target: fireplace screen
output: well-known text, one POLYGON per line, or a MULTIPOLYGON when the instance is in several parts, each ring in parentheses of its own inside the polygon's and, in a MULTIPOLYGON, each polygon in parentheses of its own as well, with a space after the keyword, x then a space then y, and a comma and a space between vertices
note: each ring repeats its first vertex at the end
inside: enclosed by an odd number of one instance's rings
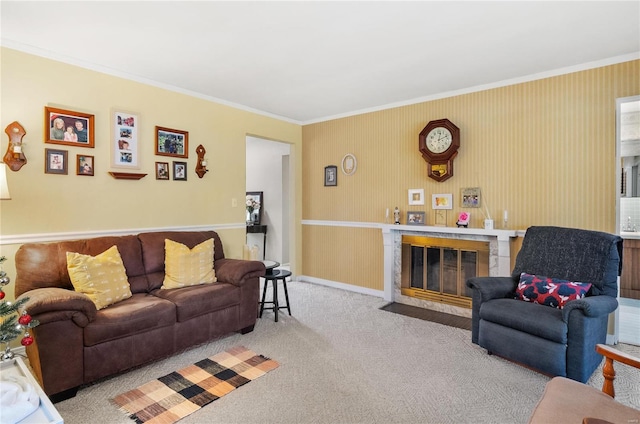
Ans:
POLYGON ((402 265, 401 282, 402 294, 422 299, 442 302, 458 306, 471 307, 471 289, 467 288, 465 284, 466 280, 472 277, 488 275, 489 256, 489 242, 434 238, 419 236, 403 236, 402 243, 402 265))

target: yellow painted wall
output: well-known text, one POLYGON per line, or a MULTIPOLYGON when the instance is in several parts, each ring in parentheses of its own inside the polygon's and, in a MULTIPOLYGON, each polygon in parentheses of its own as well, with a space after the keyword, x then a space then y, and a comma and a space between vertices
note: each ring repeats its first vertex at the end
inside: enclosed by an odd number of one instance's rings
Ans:
MULTIPOLYGON (((491 214, 500 229, 503 210, 509 210, 509 228, 524 229, 532 225, 555 225, 615 232, 616 171, 615 166, 615 98, 640 94, 640 60, 628 62, 544 79, 304 126, 303 220, 383 222, 385 208, 400 207, 404 224, 407 209, 427 211, 427 224, 434 225, 430 202, 432 193, 453 193, 455 207, 448 213, 448 226, 454 226, 460 208, 460 189, 479 186, 491 214), (418 135, 430 120, 448 118, 461 129, 461 146, 454 164, 454 177, 440 184, 427 177, 426 164, 418 150, 418 135), (338 165, 347 152, 357 157, 357 172, 351 177, 338 172, 338 187, 323 187, 324 166, 338 165), (407 189, 425 189, 426 205, 409 207, 407 189)), ((382 258, 382 241, 374 242, 366 231, 359 233, 347 228, 305 225, 304 231, 303 274, 383 290, 383 278, 377 264, 382 258), (357 255, 371 257, 372 263, 354 261, 350 265, 332 269, 336 248, 344 245, 362 250, 357 255)), ((470 209, 472 215, 471 226, 480 228, 483 217, 478 209, 470 209)))
MULTIPOLYGON (((25 128, 24 149, 28 162, 19 172, 7 171, 12 200, 0 201, 0 235, 4 238, 11 236, 98 231, 195 226, 238 226, 220 231, 227 257, 242 257, 242 247, 245 242, 245 137, 249 134, 292 144, 292 156, 301 158, 301 126, 190 96, 5 48, 1 48, 1 123, 3 128, 16 120, 25 128), (111 124, 113 107, 137 113, 139 117, 139 151, 142 167, 140 171, 149 175, 139 181, 117 180, 109 175, 111 160, 111 124), (44 106, 61 108, 95 115, 95 149, 44 143, 44 106), (169 162, 172 174, 171 161, 184 159, 154 155, 155 125, 189 131, 188 181, 159 181, 155 179, 155 161, 169 162), (44 174, 44 148, 68 150, 69 175, 44 174), (95 177, 76 176, 76 158, 78 154, 95 155, 95 177), (200 143, 206 148, 210 171, 201 179, 195 174, 196 148, 200 143), (232 208, 232 198, 237 198, 238 206, 232 208)), ((19 245, 0 243, 0 253, 10 258, 4 268, 12 278, 15 274, 12 259, 19 245)), ((300 218, 301 200, 301 160, 295 164, 296 181, 295 194, 298 200, 292 215, 300 218)), ((292 231, 300 247, 301 231, 299 224, 292 231)), ((7 148, 8 138, 4 133, 0 148, 3 156, 7 148)), ((301 268, 299 251, 292 266, 301 268)), ((11 286, 7 291, 11 296, 13 291, 11 286)))

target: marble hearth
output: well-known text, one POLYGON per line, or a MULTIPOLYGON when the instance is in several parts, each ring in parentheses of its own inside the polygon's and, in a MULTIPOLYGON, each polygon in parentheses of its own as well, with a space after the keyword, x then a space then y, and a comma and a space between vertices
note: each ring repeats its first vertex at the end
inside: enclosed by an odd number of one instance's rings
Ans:
POLYGON ((399 225, 382 225, 384 252, 384 298, 388 301, 396 302, 461 316, 471 317, 471 309, 434 301, 420 299, 402 294, 401 289, 402 249, 402 235, 422 236, 454 240, 464 240, 489 242, 489 276, 509 276, 511 272, 510 241, 517 235, 516 230, 489 230, 469 228, 399 225))

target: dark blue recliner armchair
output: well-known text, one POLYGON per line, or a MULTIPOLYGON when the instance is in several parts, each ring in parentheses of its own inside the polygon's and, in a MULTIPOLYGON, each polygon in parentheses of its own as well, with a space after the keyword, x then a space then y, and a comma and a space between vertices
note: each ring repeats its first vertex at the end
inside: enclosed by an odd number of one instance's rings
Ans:
POLYGON ((477 277, 469 279, 466 283, 472 290, 472 341, 492 353, 525 365, 552 376, 562 376, 585 383, 603 359, 595 350, 596 343, 605 343, 609 316, 617 307, 617 278, 622 272, 622 239, 618 236, 601 232, 569 228, 540 226, 528 228, 511 277, 477 277), (568 301, 562 309, 515 299, 515 291, 522 272, 576 282, 592 283, 592 287, 584 298, 568 301))

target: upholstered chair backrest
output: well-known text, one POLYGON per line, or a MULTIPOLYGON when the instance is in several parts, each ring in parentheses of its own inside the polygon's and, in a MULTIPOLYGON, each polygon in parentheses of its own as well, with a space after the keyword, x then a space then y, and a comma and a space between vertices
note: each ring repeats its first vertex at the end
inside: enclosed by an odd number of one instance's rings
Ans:
POLYGON ((616 235, 603 232, 570 228, 546 226, 534 226, 527 229, 520 252, 518 253, 512 277, 517 280, 522 272, 578 282, 592 283, 591 295, 602 295, 617 296, 617 276, 621 274, 622 268, 622 238, 616 235))

